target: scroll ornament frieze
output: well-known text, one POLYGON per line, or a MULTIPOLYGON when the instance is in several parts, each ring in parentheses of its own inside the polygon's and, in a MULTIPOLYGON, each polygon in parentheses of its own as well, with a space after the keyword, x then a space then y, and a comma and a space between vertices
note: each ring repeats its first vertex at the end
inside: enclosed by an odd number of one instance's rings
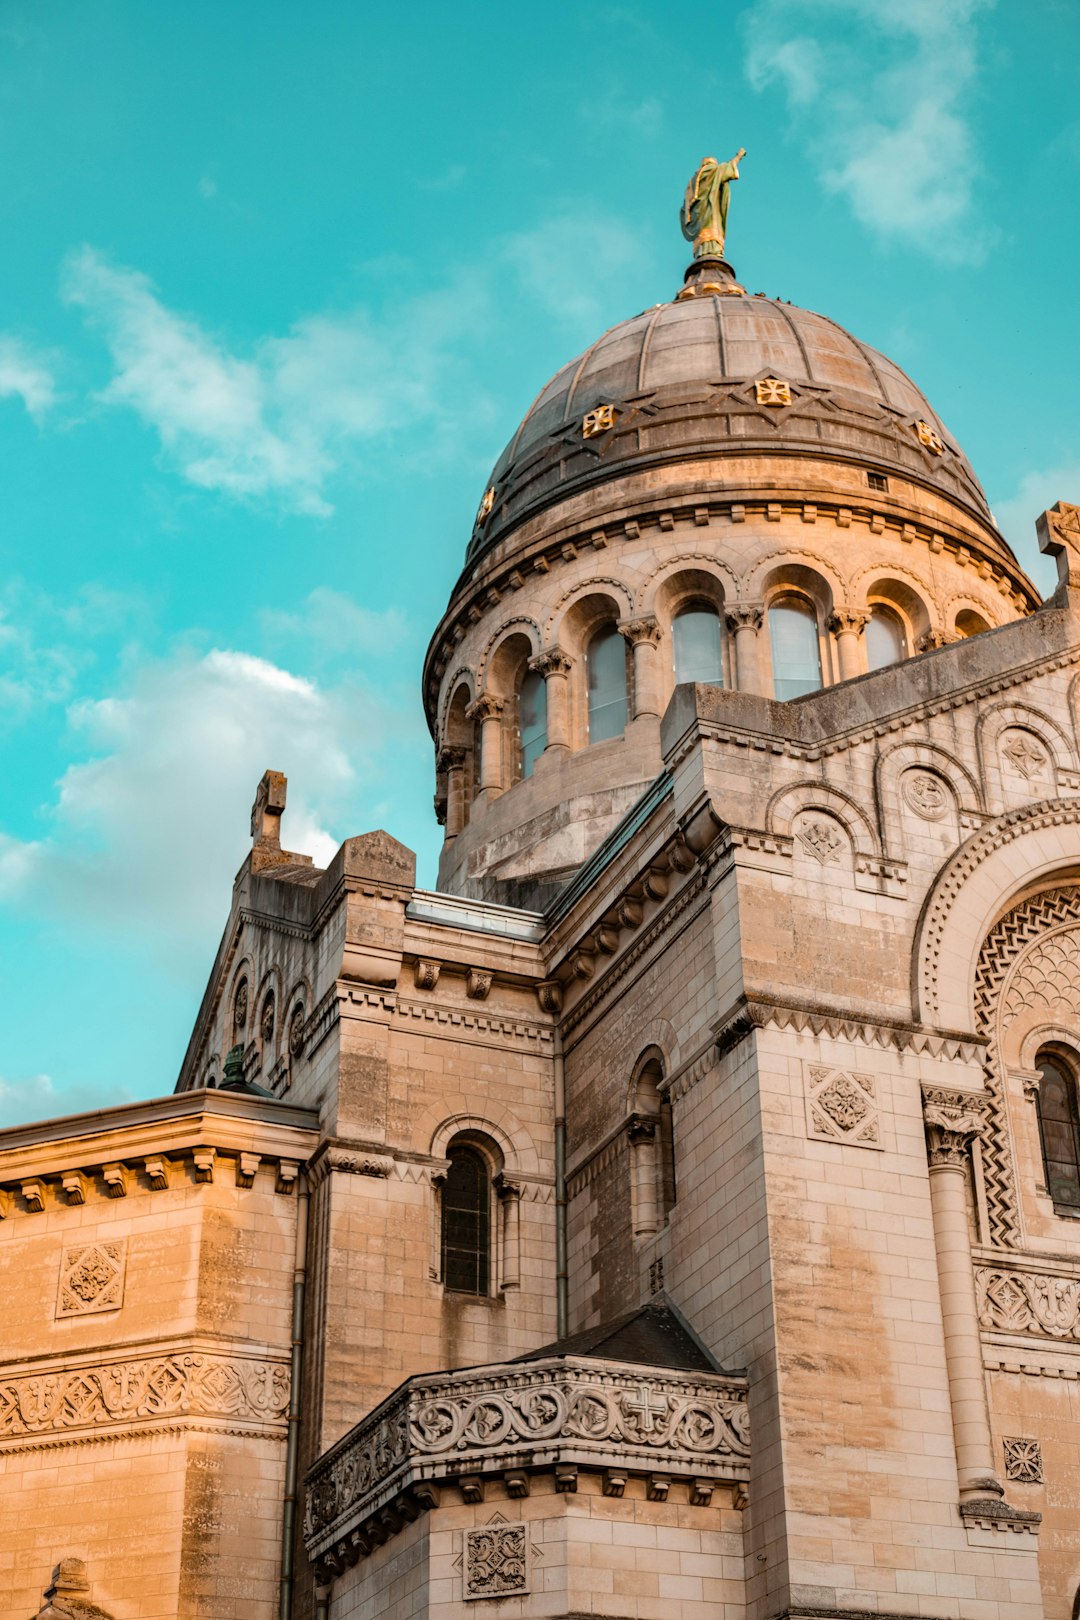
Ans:
POLYGON ((576 1454, 621 1452, 641 1459, 641 1466, 707 1473, 714 1467, 730 1473, 750 1456, 749 1419, 744 1390, 738 1385, 692 1377, 646 1375, 628 1368, 614 1376, 610 1370, 560 1360, 551 1366, 536 1362, 529 1370, 472 1379, 425 1380, 411 1384, 358 1427, 349 1442, 316 1467, 309 1479, 305 1527, 307 1542, 318 1541, 344 1515, 360 1514, 405 1463, 422 1467, 426 1477, 496 1466, 509 1452, 519 1460, 532 1448, 572 1447, 576 1454))
POLYGON ((22 1437, 191 1415, 276 1423, 286 1416, 289 1400, 289 1368, 283 1363, 237 1359, 196 1352, 174 1352, 104 1365, 0 1379, 0 1442, 22 1437))
POLYGON ((989 1267, 975 1267, 975 1281, 980 1324, 985 1329, 1007 1333, 1044 1335, 1059 1340, 1080 1341, 1080 1279, 1063 1276, 989 1267))

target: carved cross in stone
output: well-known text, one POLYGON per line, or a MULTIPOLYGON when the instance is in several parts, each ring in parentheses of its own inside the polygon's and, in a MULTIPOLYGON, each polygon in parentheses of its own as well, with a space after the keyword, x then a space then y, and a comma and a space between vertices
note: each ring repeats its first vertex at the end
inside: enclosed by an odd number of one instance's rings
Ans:
POLYGON ((1036 519, 1036 527, 1040 548, 1044 553, 1055 557, 1059 584, 1080 584, 1080 506, 1059 502, 1036 519))
POLYGON ((280 821, 286 805, 287 779, 283 773, 267 769, 259 783, 251 813, 251 834, 254 848, 266 843, 280 845, 280 821))
POLYGON ((649 1435, 662 1426, 662 1422, 654 1422, 654 1419, 664 1420, 668 1414, 668 1398, 646 1385, 641 1387, 635 1392, 623 1392, 621 1405, 625 1414, 638 1416, 638 1426, 643 1434, 649 1435))

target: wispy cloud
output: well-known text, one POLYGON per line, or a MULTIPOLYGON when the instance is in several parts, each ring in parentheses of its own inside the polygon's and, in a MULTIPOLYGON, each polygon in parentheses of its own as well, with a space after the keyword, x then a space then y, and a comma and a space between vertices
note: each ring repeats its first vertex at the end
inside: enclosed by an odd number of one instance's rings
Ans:
POLYGON ((230 883, 245 853, 248 814, 256 783, 266 767, 282 768, 291 779, 284 833, 286 845, 325 864, 339 843, 329 827, 371 805, 392 753, 397 764, 412 745, 427 754, 420 718, 398 712, 393 697, 354 682, 323 686, 276 663, 227 647, 198 655, 187 649, 138 665, 115 694, 76 702, 68 710, 75 751, 85 757, 64 771, 55 803, 46 810, 47 833, 34 843, 0 835, 0 895, 38 915, 62 901, 65 916, 116 931, 169 959, 174 969, 190 972, 222 925, 230 883))
POLYGON ((996 238, 996 230, 976 213, 976 192, 981 171, 967 111, 978 70, 977 18, 994 0, 761 0, 757 0, 742 18, 748 80, 757 91, 778 88, 786 97, 793 131, 805 146, 826 188, 846 199, 857 219, 884 241, 911 243, 945 264, 981 263, 996 238))
POLYGON ((1056 584, 1056 568, 1054 562, 1039 553, 1034 525, 1038 516, 1059 501, 1080 504, 1080 458, 1028 472, 1005 498, 992 501, 995 519, 1021 561, 1045 592, 1052 592, 1056 584))
POLYGON ((56 402, 56 385, 51 365, 46 358, 32 351, 28 345, 14 336, 0 334, 0 397, 20 397, 28 413, 38 421, 56 402))
POLYGON ((92 1109, 117 1105, 132 1100, 134 1094, 122 1079, 114 1078, 104 1096, 100 1085, 76 1083, 60 1087, 49 1074, 40 1073, 20 1078, 0 1077, 0 1129, 53 1117, 57 1117, 92 1109))
POLYGON ((241 500, 271 502, 297 511, 326 516, 332 509, 326 490, 333 474, 372 447, 422 423, 429 432, 427 452, 438 454, 440 433, 461 416, 449 376, 455 365, 455 344, 482 323, 481 289, 461 284, 411 298, 379 322, 365 309, 305 317, 284 336, 267 336, 240 355, 190 315, 169 308, 146 274, 112 262, 90 246, 69 257, 62 276, 62 292, 104 336, 113 361, 113 376, 99 396, 105 404, 131 409, 157 433, 164 451, 191 483, 241 500))

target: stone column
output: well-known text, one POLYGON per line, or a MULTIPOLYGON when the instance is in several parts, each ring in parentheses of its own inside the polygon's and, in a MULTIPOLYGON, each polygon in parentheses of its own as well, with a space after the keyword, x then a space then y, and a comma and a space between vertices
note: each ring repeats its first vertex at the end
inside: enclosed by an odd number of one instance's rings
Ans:
POLYGON ((658 646, 661 638, 660 626, 654 618, 641 618, 620 623, 617 628, 633 650, 633 707, 632 718, 636 720, 648 715, 659 717, 661 710, 658 646))
POLYGON ((828 628, 837 637, 838 669, 839 681, 845 681, 866 672, 866 664, 861 643, 861 638, 871 615, 864 611, 844 608, 834 611, 828 622, 828 628))
POLYGON ((504 707, 503 701, 490 693, 481 693, 466 711, 466 718, 473 721, 480 720, 481 734, 479 790, 490 798, 496 796, 502 791, 503 783, 502 760, 502 718, 504 707))
POLYGON ((930 1192, 950 1400, 961 1502, 1003 1497, 1004 1491, 995 1471, 973 1274, 966 1191, 970 1143, 984 1128, 984 1100, 981 1095, 923 1087, 923 1110, 928 1149, 930 1192))
POLYGON ((634 1114, 628 1122, 628 1137, 632 1159, 631 1169, 633 1192, 633 1228, 635 1236, 653 1235, 659 1228, 660 1220, 657 1165, 658 1145, 658 1119, 652 1115, 634 1114))
POLYGON ((545 751, 570 748, 569 674, 571 659, 558 648, 551 648, 530 659, 528 668, 542 675, 545 681, 547 714, 547 741, 545 751))
POLYGON ((437 775, 445 777, 446 789, 444 817, 445 837, 448 841, 462 831, 465 824, 465 786, 464 777, 465 749, 461 747, 444 747, 439 753, 437 760, 437 775))
POLYGON ((764 620, 764 609, 761 603, 734 604, 725 614, 727 627, 734 639, 735 663, 735 689, 757 695, 765 695, 765 683, 758 636, 764 620))
POLYGON ((501 1289, 517 1288, 520 1284, 520 1203, 522 1185, 501 1172, 495 1179, 495 1188, 499 1199, 502 1213, 501 1228, 501 1289))

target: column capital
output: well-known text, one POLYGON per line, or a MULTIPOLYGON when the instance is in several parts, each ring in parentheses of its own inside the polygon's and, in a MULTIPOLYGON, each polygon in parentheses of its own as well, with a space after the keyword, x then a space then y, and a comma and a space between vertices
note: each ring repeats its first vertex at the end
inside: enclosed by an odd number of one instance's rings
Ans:
POLYGON ((965 1164, 971 1141, 982 1133, 985 1123, 986 1101, 985 1094, 923 1086, 922 1091, 924 1124, 931 1168, 962 1168, 965 1164))
POLYGON ((848 634, 861 635, 870 621, 870 613, 864 610, 842 607, 833 611, 828 620, 828 629, 836 635, 848 634))
POLYGON ((505 1171, 500 1171, 493 1179, 492 1183, 499 1199, 520 1199, 523 1193, 523 1182, 505 1171))
POLYGON ((543 650, 528 660, 528 669, 541 675, 545 680, 552 676, 566 676, 572 667, 572 661, 568 655, 560 649, 556 647, 543 650))
POLYGON ((733 632, 743 629, 760 630, 764 619, 764 604, 760 602, 744 602, 731 604, 725 611, 725 620, 728 628, 733 632))
POLYGON ((485 720, 497 717, 502 714, 505 706, 502 699, 489 692, 482 692, 466 710, 466 718, 472 720, 485 720))
POLYGON ((926 631, 918 640, 916 644, 916 650, 920 653, 950 645, 961 639, 959 635, 937 626, 926 631))
POLYGON ((436 759, 436 771, 440 774, 447 773, 453 770, 462 768, 465 762, 466 751, 464 747, 454 746, 445 746, 438 751, 436 759))
POLYGON ((661 638, 661 629, 657 620, 650 616, 643 616, 618 622, 617 629, 631 646, 635 647, 643 642, 656 646, 661 638))

